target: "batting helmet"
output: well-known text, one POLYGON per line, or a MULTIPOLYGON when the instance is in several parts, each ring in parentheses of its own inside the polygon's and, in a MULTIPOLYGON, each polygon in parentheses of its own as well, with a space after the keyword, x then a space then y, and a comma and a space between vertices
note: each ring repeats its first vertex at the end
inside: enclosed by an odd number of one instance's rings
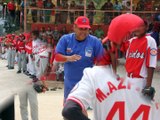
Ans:
POLYGON ((123 14, 118 16, 112 20, 108 30, 108 34, 106 38, 103 41, 103 42, 107 40, 108 39, 115 43, 120 44, 124 41, 124 38, 135 30, 144 23, 143 18, 142 20, 139 16, 132 14, 126 13, 128 14, 123 14))

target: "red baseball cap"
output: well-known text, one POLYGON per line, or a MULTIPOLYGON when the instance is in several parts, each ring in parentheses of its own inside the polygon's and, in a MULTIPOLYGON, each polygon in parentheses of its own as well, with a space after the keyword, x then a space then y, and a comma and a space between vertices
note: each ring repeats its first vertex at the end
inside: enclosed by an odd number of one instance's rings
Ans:
POLYGON ((87 17, 83 16, 79 16, 75 21, 74 24, 75 24, 80 28, 91 28, 90 25, 89 19, 87 17))

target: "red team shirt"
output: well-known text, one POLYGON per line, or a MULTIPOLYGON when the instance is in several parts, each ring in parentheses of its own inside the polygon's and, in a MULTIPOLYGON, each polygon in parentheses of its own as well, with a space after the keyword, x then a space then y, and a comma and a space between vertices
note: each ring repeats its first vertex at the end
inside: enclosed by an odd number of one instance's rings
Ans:
POLYGON ((53 64, 55 57, 55 50, 56 46, 53 47, 55 48, 53 48, 50 60, 50 64, 53 64))
POLYGON ((6 48, 15 49, 16 49, 16 43, 14 42, 15 41, 9 38, 7 38, 7 41, 6 39, 5 44, 6 44, 10 45, 6 48))
POLYGON ((15 10, 15 4, 11 2, 10 1, 7 5, 8 9, 11 10, 15 10))
POLYGON ((25 48, 25 49, 28 54, 32 54, 32 41, 30 41, 26 43, 25 48))
POLYGON ((25 52, 25 42, 21 41, 19 41, 18 44, 18 51, 21 52, 25 52))
POLYGON ((139 38, 135 37, 129 40, 128 48, 126 54, 126 65, 125 63, 126 70, 130 78, 130 76, 138 78, 146 78, 147 76, 147 69, 148 67, 152 67, 154 68, 156 67, 157 59, 157 48, 155 40, 150 36, 148 35, 143 36, 145 37, 139 38))

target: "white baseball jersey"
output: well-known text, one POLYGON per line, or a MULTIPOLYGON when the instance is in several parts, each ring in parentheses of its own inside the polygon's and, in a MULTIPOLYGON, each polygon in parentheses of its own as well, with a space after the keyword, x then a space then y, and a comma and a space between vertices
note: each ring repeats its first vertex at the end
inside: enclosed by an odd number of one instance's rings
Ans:
POLYGON ((84 110, 91 106, 93 108, 94 112, 94 116, 95 120, 157 120, 157 118, 160 118, 160 111, 156 104, 155 103, 148 100, 142 95, 142 93, 136 90, 132 89, 132 86, 128 85, 125 85, 122 81, 118 81, 112 76, 112 72, 109 66, 95 66, 92 68, 87 68, 84 70, 84 74, 81 80, 73 89, 70 94, 68 98, 68 100, 72 100, 79 104, 82 108, 84 110))
POLYGON ((39 64, 40 57, 38 53, 39 53, 41 44, 42 44, 42 41, 39 39, 35 39, 37 40, 32 41, 32 52, 34 55, 35 60, 34 63, 34 67, 37 78, 39 74, 40 73, 39 64))
POLYGON ((32 43, 32 53, 34 54, 38 54, 39 52, 40 46, 42 43, 43 42, 39 39, 35 39, 37 40, 33 40, 32 43))
POLYGON ((38 56, 49 57, 49 53, 51 53, 51 49, 46 42, 43 42, 40 47, 39 52, 38 54, 40 55, 38 56))

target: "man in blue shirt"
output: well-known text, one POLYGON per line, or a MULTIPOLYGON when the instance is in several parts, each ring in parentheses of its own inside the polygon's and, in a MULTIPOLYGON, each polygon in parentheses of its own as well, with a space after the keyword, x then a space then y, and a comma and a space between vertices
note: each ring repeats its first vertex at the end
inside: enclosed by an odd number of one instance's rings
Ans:
POLYGON ((89 35, 89 31, 90 27, 89 20, 88 18, 84 16, 81 16, 77 18, 74 24, 74 33, 69 34, 62 36, 57 45, 56 49, 56 53, 55 60, 59 62, 64 62, 64 98, 65 100, 68 96, 68 95, 72 89, 75 85, 77 83, 81 80, 81 78, 83 75, 83 70, 87 67, 91 67, 94 65, 94 61, 95 59, 98 60, 98 59, 103 53, 103 47, 100 41, 95 37, 91 35, 89 35))

